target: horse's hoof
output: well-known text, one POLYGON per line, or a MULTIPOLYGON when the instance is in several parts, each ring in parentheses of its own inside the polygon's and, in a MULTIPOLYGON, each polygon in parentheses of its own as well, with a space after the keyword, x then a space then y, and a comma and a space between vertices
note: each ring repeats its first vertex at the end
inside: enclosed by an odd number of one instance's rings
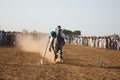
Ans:
POLYGON ((58 57, 58 55, 55 55, 54 60, 55 61, 58 57))

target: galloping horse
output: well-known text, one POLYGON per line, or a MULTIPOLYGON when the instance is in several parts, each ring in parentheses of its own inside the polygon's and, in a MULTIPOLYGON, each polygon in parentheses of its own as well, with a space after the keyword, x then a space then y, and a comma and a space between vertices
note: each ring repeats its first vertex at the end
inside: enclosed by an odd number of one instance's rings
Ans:
POLYGON ((60 59, 62 59, 62 50, 63 46, 65 43, 64 39, 61 34, 61 30, 59 30, 57 34, 56 32, 56 37, 54 41, 54 61, 58 58, 58 54, 57 53, 61 54, 60 55, 60 59))

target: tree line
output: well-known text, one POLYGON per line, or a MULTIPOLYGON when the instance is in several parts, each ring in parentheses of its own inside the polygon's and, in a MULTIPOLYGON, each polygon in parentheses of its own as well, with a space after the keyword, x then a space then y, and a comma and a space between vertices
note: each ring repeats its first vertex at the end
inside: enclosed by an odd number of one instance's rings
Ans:
POLYGON ((72 30, 63 29, 63 33, 66 35, 81 35, 81 31, 80 30, 70 31, 72 30))

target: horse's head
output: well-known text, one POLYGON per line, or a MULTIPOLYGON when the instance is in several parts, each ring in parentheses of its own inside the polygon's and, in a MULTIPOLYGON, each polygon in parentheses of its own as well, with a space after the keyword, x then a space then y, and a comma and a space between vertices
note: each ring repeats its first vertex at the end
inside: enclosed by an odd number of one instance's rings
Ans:
POLYGON ((62 30, 62 28, 61 30, 60 28, 56 30, 56 34, 57 36, 61 34, 62 30))

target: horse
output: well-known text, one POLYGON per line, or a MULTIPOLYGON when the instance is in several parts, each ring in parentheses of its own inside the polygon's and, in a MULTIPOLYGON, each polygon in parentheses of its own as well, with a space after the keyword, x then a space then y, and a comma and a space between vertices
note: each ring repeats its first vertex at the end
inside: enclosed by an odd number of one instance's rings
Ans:
POLYGON ((54 51, 53 49, 54 53, 54 60, 55 62, 58 57, 58 52, 60 55, 60 61, 63 57, 62 56, 62 50, 65 43, 64 39, 61 34, 59 31, 56 35, 56 38, 54 40, 54 51))

